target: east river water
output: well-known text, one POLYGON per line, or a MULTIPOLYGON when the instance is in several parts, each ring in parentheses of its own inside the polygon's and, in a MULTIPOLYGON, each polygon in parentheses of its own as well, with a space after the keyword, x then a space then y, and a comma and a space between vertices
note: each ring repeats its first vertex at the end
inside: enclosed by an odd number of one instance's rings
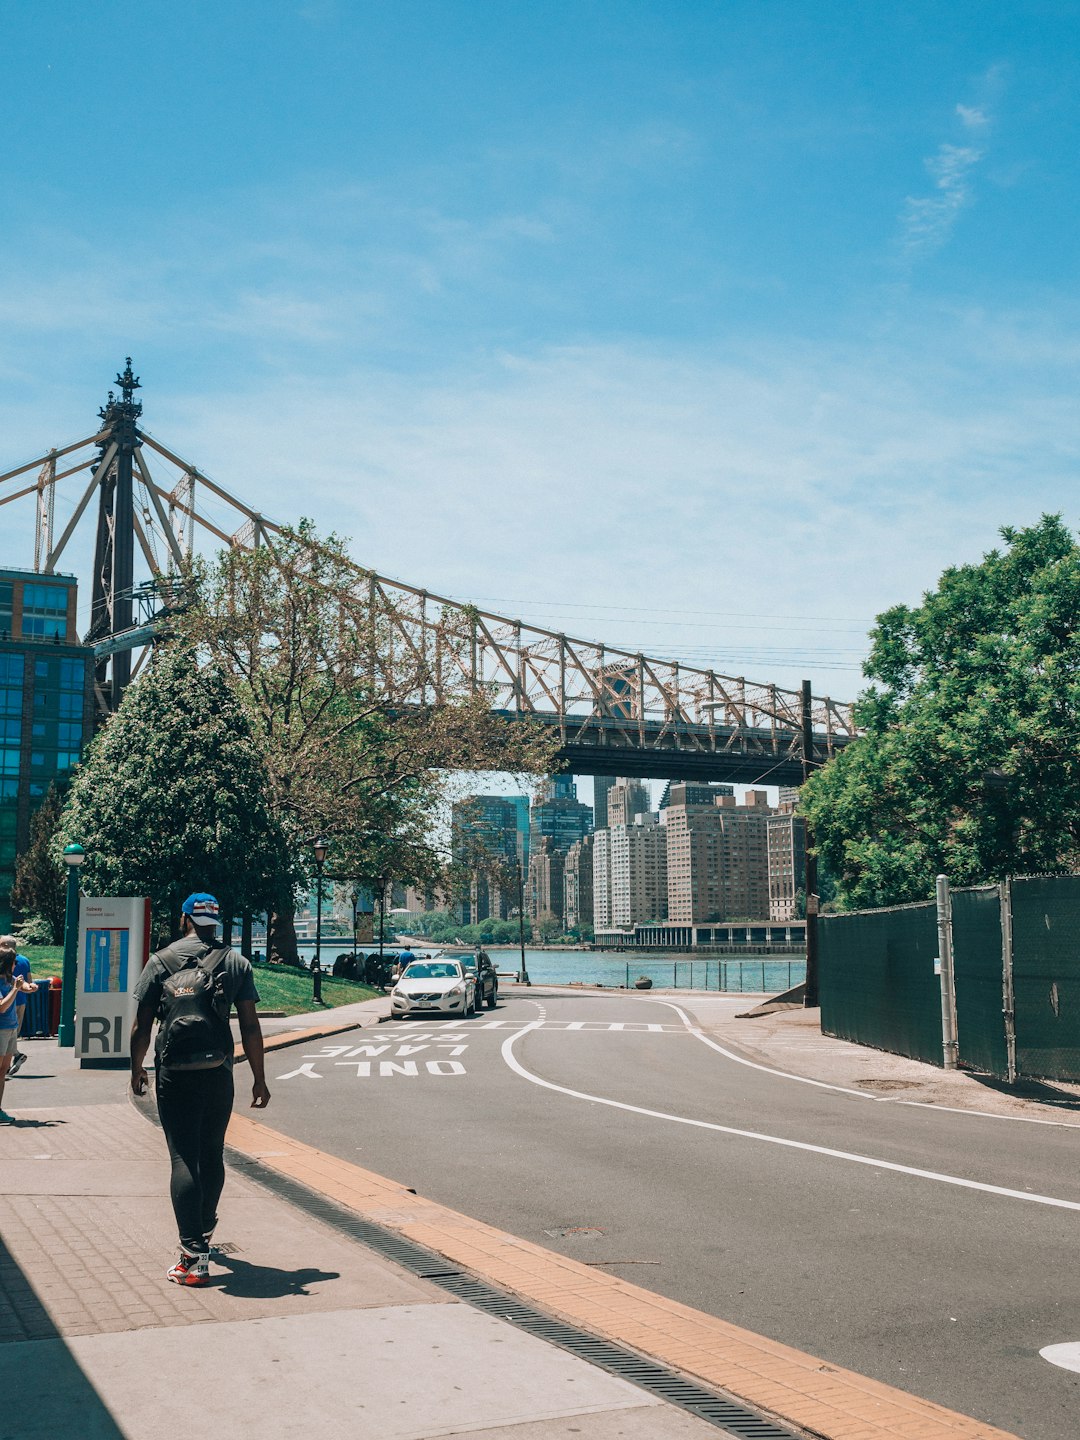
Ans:
MULTIPOLYGON (((650 978, 656 988, 692 989, 774 994, 804 981, 806 964, 801 956, 759 955, 692 958, 684 954, 603 952, 539 949, 525 947, 525 967, 532 984, 568 985, 577 983, 608 988, 631 987, 640 976, 650 978)), ((521 952, 515 947, 486 947, 500 976, 519 973, 521 952)), ((322 965, 329 970, 336 956, 349 948, 345 940, 329 938, 322 943, 322 965)), ((311 943, 298 946, 303 961, 309 964, 315 948, 311 943)), ((387 939, 386 952, 394 954, 401 946, 387 939)), ((377 946, 363 945, 363 954, 371 953, 377 946)))

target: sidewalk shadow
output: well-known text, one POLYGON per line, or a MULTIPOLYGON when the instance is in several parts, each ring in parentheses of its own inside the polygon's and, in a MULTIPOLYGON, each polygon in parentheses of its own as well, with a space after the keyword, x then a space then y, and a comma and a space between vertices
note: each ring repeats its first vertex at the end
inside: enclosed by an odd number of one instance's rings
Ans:
POLYGON ((983 1086, 1000 1094, 1033 1101, 1060 1109, 1072 1111, 1080 1111, 1080 1097, 1046 1082, 1031 1079, 1019 1080, 1011 1086, 1007 1081, 997 1077, 973 1073, 971 1077, 983 1086))
POLYGON ((20 1118, 12 1114, 0 1128, 46 1128, 69 1123, 62 1119, 54 1119, 42 1120, 30 1118, 20 1118))
POLYGON ((74 1415, 78 1417, 77 1432, 81 1440, 126 1440, 124 1435, 92 1383, 70 1351, 28 1277, 0 1239, 0 1348, 12 1373, 21 1373, 20 1382, 6 1387, 0 1421, 4 1434, 36 1440, 71 1433, 74 1415), (28 1375, 36 1379, 26 1383, 28 1375))
POLYGON ((231 1273, 218 1279, 215 1288, 235 1297, 264 1299, 308 1295, 312 1292, 306 1287, 316 1283, 340 1278, 340 1272, 328 1272, 312 1267, 290 1270, 252 1264, 233 1255, 216 1255, 213 1262, 228 1268, 231 1273))

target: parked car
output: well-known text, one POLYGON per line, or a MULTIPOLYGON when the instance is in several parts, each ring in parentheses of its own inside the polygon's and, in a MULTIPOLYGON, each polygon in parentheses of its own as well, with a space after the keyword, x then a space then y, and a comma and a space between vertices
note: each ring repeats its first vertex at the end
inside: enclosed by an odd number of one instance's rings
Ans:
POLYGON ((485 1002, 490 1010, 496 1008, 498 989, 498 976, 490 958, 482 948, 475 951, 456 950, 445 952, 449 957, 458 960, 465 970, 473 976, 476 989, 476 1008, 479 1010, 485 1002))
POLYGON ((393 1017, 401 1017, 415 1013, 441 1012, 471 1016, 476 1011, 476 985, 473 977, 456 958, 443 956, 437 959, 413 960, 395 982, 391 994, 393 1017))

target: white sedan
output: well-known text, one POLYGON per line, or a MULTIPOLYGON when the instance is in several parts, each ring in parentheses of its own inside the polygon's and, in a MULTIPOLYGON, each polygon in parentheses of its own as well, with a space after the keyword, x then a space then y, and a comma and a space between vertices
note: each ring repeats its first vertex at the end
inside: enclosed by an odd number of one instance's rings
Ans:
POLYGON ((410 963, 395 983, 391 992, 392 1016, 399 1017, 419 1012, 443 1012, 467 1016, 476 1013, 475 981, 458 961, 450 959, 416 960, 410 963))

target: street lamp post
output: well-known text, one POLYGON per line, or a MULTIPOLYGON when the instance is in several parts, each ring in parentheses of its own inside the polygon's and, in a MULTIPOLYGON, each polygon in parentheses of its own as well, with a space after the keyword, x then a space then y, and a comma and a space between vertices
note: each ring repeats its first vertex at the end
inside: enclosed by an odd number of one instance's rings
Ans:
POLYGON ((69 844, 64 848, 63 857, 68 867, 61 997, 61 1013, 58 1034, 58 1046, 73 1049, 75 1041, 75 998, 79 917, 79 869, 86 859, 83 847, 77 844, 69 844))
POLYGON ((518 892, 520 964, 517 983, 531 986, 531 981, 526 968, 524 924, 524 901, 523 874, 520 856, 516 863, 517 872, 518 892))
POLYGON ((316 918, 316 938, 313 971, 313 1003, 322 1004, 321 978, 321 930, 323 871, 328 848, 325 838, 319 837, 312 841, 312 846, 317 869, 316 918))
POLYGON ((379 888, 379 968, 380 976, 383 972, 384 958, 385 897, 387 881, 387 876, 380 876, 377 880, 379 888))

